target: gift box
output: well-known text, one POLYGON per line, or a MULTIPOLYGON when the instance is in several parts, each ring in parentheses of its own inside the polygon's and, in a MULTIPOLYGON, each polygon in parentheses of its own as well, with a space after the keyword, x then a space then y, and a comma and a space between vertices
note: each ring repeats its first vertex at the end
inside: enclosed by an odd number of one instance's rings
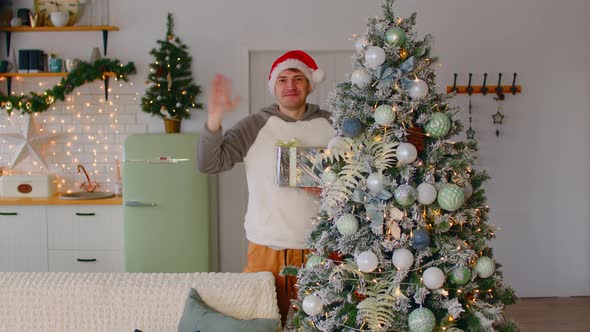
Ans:
POLYGON ((288 146, 277 146, 277 175, 276 177, 278 186, 303 187, 318 187, 320 184, 322 170, 320 154, 324 152, 324 148, 288 146))

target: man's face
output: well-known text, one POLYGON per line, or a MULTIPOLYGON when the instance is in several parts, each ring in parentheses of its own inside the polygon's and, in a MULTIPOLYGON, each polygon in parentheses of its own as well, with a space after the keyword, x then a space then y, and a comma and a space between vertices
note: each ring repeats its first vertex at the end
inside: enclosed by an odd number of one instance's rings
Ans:
POLYGON ((286 69, 279 74, 275 84, 275 94, 278 104, 287 109, 297 109, 305 105, 307 96, 310 92, 311 87, 307 79, 303 73, 296 69, 286 69))

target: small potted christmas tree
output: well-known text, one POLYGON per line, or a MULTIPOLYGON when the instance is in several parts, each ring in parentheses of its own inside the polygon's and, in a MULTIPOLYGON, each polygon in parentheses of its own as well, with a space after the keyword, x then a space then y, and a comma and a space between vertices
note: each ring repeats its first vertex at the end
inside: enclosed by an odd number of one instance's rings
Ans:
POLYGON ((142 110, 155 116, 161 116, 164 120, 167 133, 180 132, 181 119, 190 117, 190 109, 202 109, 203 105, 196 102, 196 98, 201 92, 201 88, 193 83, 191 67, 192 58, 188 53, 188 47, 173 33, 174 27, 174 22, 172 14, 168 12, 166 40, 157 40, 159 47, 151 50, 150 53, 156 60, 150 64, 150 71, 146 84, 150 85, 142 99, 142 110))

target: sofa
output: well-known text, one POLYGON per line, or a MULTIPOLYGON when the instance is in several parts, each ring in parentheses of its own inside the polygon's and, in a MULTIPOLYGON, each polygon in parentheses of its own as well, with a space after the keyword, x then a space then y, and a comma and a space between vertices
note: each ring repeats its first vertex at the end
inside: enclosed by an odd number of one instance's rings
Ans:
POLYGON ((223 314, 241 319, 265 318, 280 319, 276 298, 273 274, 267 272, 255 273, 78 273, 56 272, 0 272, 0 332, 39 331, 90 331, 153 332, 176 331, 190 290, 194 288, 206 304, 223 314))

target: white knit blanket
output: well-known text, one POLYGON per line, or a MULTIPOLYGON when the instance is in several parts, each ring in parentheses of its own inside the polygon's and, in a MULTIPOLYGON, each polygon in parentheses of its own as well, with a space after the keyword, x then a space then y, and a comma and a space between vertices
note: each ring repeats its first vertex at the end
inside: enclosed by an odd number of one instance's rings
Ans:
POLYGON ((85 331, 132 332, 136 329, 146 332, 176 331, 190 287, 195 288, 207 304, 225 314, 241 319, 262 318, 280 319, 276 299, 273 275, 265 272, 259 273, 63 273, 41 272, 10 272, 0 274, 0 331, 18 332, 25 331, 85 331))

